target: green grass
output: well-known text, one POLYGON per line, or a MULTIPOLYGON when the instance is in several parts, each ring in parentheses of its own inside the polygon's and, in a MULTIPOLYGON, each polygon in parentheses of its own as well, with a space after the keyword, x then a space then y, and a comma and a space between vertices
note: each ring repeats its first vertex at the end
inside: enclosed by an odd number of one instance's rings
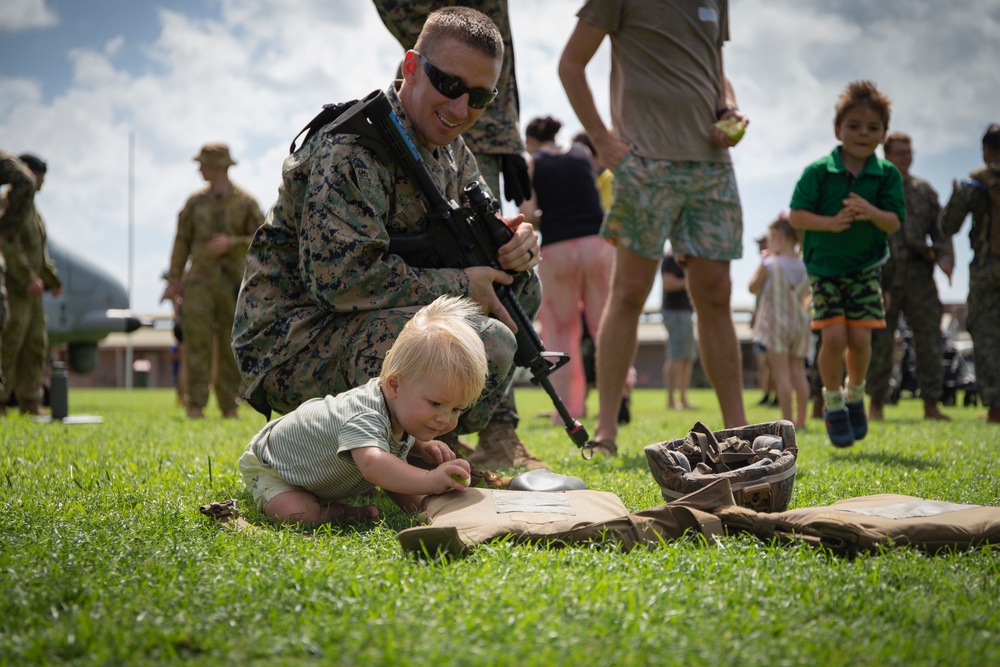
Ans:
MULTIPOLYGON (((427 563, 404 556, 395 534, 416 521, 380 498, 383 521, 371 526, 328 527, 314 532, 266 526, 245 497, 235 460, 264 420, 245 408, 239 420, 186 421, 168 390, 73 390, 70 412, 102 414, 103 424, 67 426, 9 416, 0 426, 0 664, 160 664, 527 665, 1000 665, 1000 551, 986 549, 932 556, 899 548, 848 560, 810 549, 766 544, 746 536, 726 538, 719 547, 688 540, 623 554, 608 545, 559 549, 501 543, 479 547, 464 560, 427 563), (198 505, 234 496, 240 498, 245 517, 263 528, 250 534, 223 530, 198 513, 198 505)), ((924 423, 917 400, 904 400, 851 451, 834 450, 819 420, 802 433, 793 507, 830 503, 841 498, 889 492, 961 502, 1000 505, 997 462, 1000 431, 981 422, 982 409, 953 408, 953 423, 924 423)), ((642 455, 642 445, 683 436, 696 419, 721 429, 713 394, 705 389, 691 393, 698 410, 667 413, 663 391, 636 391, 633 423, 620 433, 621 456, 617 460, 582 461, 565 434, 534 415, 549 407, 539 389, 518 391, 522 438, 558 472, 582 476, 591 488, 616 492, 632 511, 663 502, 642 455)), ((778 419, 777 409, 750 407, 751 422, 778 419)))

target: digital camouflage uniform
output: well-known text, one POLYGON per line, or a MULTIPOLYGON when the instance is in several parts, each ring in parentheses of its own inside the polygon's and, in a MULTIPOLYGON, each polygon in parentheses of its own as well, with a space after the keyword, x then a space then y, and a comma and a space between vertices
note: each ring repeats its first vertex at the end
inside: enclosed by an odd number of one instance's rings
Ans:
MULTIPOLYGON (((24 224, 31 209, 35 190, 35 181, 32 172, 16 157, 0 150, 0 185, 10 185, 2 203, 0 215, 0 360, 2 360, 2 336, 10 319, 10 313, 6 285, 6 265, 4 253, 4 246, 7 238, 15 236, 24 224)), ((5 378, 2 366, 0 366, 0 396, 4 396, 5 378)))
POLYGON ((964 179, 958 183, 940 216, 941 231, 950 236, 958 232, 968 214, 972 213, 972 224, 969 235, 974 256, 970 264, 970 276, 967 303, 967 329, 972 335, 976 380, 983 404, 993 410, 1000 409, 1000 254, 991 254, 990 235, 1000 235, 1000 220, 991 220, 990 197, 980 178, 985 179, 991 174, 993 178, 1000 178, 1000 163, 993 163, 973 173, 971 179, 964 179))
MULTIPOLYGON (((418 268, 387 252, 390 233, 424 231, 426 206, 422 194, 396 165, 385 165, 369 150, 357 145, 355 135, 337 134, 321 131, 285 160, 278 199, 251 243, 233 331, 233 346, 247 384, 249 402, 263 412, 273 409, 285 414, 309 398, 338 393, 360 385, 380 373, 383 359, 403 326, 420 307, 445 294, 469 296, 468 278, 463 270, 418 268)), ((477 317, 475 322, 486 347, 490 373, 482 399, 460 417, 459 433, 477 432, 491 420, 512 378, 516 339, 508 328, 490 317, 477 317)), ((461 187, 480 176, 475 160, 461 137, 449 145, 430 150, 413 140, 432 178, 445 197, 458 201, 461 187)), ((535 315, 541 298, 535 272, 521 272, 510 286, 528 315, 535 315)), ((393 87, 386 94, 407 134, 416 135, 393 87)))
POLYGON ((883 291, 887 295, 886 328, 872 331, 872 355, 867 378, 867 390, 872 399, 885 401, 888 397, 893 361, 893 341, 900 314, 904 316, 913 334, 920 396, 926 401, 939 402, 943 393, 942 339, 941 328, 942 307, 934 277, 934 270, 938 262, 954 266, 954 251, 951 241, 940 229, 938 218, 941 210, 937 194, 927 180, 905 175, 903 181, 906 210, 905 219, 897 232, 889 236, 890 261, 883 269, 883 291))
POLYGON ((483 180, 499 198, 502 155, 521 154, 525 150, 519 126, 519 99, 515 75, 514 54, 507 0, 459 0, 454 3, 430 0, 373 0, 384 24, 405 50, 413 49, 428 14, 435 10, 456 5, 473 8, 488 16, 500 31, 504 46, 504 54, 501 71, 497 84, 498 94, 494 101, 486 108, 476 124, 463 134, 466 144, 475 156, 483 180))
POLYGON ((220 196, 211 193, 209 184, 188 199, 180 214, 167 278, 172 283, 184 281, 182 325, 185 355, 187 406, 204 408, 208 401, 209 385, 214 349, 217 359, 215 391, 219 407, 225 414, 235 411, 240 392, 241 377, 229 343, 236 306, 236 298, 243 274, 245 254, 254 233, 264 220, 258 204, 250 194, 233 184, 228 195, 220 196), (210 257, 206 246, 215 234, 227 234, 230 240, 229 250, 221 257, 210 257), (184 272, 190 258, 190 267, 184 272))
MULTIPOLYGON (((507 0, 458 0, 454 2, 444 2, 440 0, 372 0, 383 23, 405 50, 414 48, 427 16, 434 11, 449 6, 464 6, 480 11, 491 19, 500 32, 504 47, 504 54, 497 84, 498 94, 473 126, 462 135, 466 145, 475 157, 482 180, 496 197, 500 196, 500 175, 503 170, 507 181, 510 172, 504 171, 505 156, 523 153, 525 149, 519 125, 519 96, 516 81, 513 45, 507 0)), ((512 394, 502 401, 494 418, 517 423, 518 418, 512 394)))
MULTIPOLYGON (((6 286, 8 295, 10 319, 2 337, 2 374, 7 380, 0 396, 0 405, 6 405, 12 394, 16 397, 21 410, 29 413, 39 411, 42 402, 45 359, 48 345, 46 317, 42 297, 28 295, 28 285, 37 278, 41 278, 46 291, 60 288, 61 284, 56 268, 47 251, 47 235, 44 221, 35 208, 32 195, 27 202, 26 215, 21 225, 12 224, 5 218, 3 222, 3 251, 6 262, 6 286)), ((19 203, 8 202, 6 196, 2 206, 6 212, 24 205, 24 194, 19 191, 14 195, 22 198, 19 203)), ((35 190, 35 178, 31 175, 31 192, 35 190)))

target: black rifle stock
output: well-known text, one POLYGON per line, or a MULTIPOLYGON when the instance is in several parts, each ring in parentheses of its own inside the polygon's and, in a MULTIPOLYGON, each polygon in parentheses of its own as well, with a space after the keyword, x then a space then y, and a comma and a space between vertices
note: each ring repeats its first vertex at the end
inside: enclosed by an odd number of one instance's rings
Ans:
MULTIPOLYGON (((385 164, 396 163, 415 182, 428 203, 427 230, 419 234, 390 234, 389 252, 402 257, 415 266, 429 268, 465 268, 486 265, 503 271, 496 258, 498 249, 513 237, 513 233, 497 215, 500 206, 482 191, 477 181, 465 186, 463 195, 471 208, 460 208, 456 202, 445 197, 435 184, 417 150, 404 130, 383 92, 375 91, 344 112, 338 120, 337 132, 359 135, 359 143, 375 152, 385 164)), ((515 363, 530 370, 532 382, 545 390, 561 418, 572 441, 583 450, 585 458, 590 458, 589 436, 585 428, 571 416, 549 379, 549 375, 570 360, 566 354, 546 351, 529 318, 508 286, 493 284, 498 298, 517 326, 515 363)))

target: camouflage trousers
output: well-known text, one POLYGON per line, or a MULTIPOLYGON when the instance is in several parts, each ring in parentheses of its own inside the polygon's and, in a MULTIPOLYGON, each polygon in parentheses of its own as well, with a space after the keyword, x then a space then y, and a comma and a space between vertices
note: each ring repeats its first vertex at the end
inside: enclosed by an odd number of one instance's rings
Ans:
POLYGON ((214 386, 219 409, 224 412, 236 409, 242 380, 230 342, 235 310, 235 290, 233 285, 224 281, 217 284, 206 284, 189 283, 184 289, 183 318, 182 322, 186 378, 186 402, 188 406, 203 408, 207 405, 214 358, 215 380, 214 386))
POLYGON ((899 264, 893 286, 887 294, 886 328, 872 331, 872 355, 867 377, 867 393, 874 399, 887 400, 893 365, 894 332, 898 326, 900 313, 904 316, 912 332, 916 355, 916 367, 919 389, 921 398, 936 402, 941 399, 943 392, 942 336, 941 327, 942 307, 933 277, 933 265, 924 263, 920 265, 899 264))
POLYGON ((976 380, 983 404, 991 408, 1000 408, 1000 259, 988 259, 980 265, 971 267, 968 300, 967 328, 972 338, 976 380))
MULTIPOLYGON (((353 314, 342 314, 330 318, 324 330, 303 350, 266 374, 254 389, 251 403, 257 403, 258 396, 264 399, 272 409, 286 414, 308 399, 326 395, 335 395, 363 384, 380 374, 384 358, 404 326, 420 307, 406 307, 353 314)), ((459 434, 478 432, 491 422, 517 423, 518 417, 510 388, 515 368, 516 338, 509 328, 493 318, 478 316, 473 323, 485 345, 488 362, 488 380, 479 401, 462 414, 458 427, 459 434)), ((528 316, 533 318, 540 302, 540 285, 533 273, 519 273, 511 287, 528 316)))
POLYGON ((0 364, 6 382, 0 394, 0 404, 6 405, 12 395, 16 397, 20 406, 26 409, 40 406, 42 400, 45 358, 48 345, 46 319, 42 298, 10 291, 8 295, 10 318, 2 337, 0 364))

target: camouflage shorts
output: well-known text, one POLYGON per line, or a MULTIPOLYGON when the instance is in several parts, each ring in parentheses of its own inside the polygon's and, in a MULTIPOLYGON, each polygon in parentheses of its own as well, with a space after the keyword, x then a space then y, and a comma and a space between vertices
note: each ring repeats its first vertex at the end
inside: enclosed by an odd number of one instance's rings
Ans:
POLYGON ((615 169, 615 197, 601 230, 602 236, 644 258, 659 260, 662 256, 665 240, 670 239, 674 254, 724 261, 739 259, 742 255, 742 212, 733 167, 728 163, 656 160, 629 153, 615 169))
POLYGON ((885 312, 881 287, 881 274, 880 267, 873 267, 861 271, 834 277, 810 275, 812 290, 812 329, 822 329, 830 325, 846 323, 848 327, 885 328, 885 312))

